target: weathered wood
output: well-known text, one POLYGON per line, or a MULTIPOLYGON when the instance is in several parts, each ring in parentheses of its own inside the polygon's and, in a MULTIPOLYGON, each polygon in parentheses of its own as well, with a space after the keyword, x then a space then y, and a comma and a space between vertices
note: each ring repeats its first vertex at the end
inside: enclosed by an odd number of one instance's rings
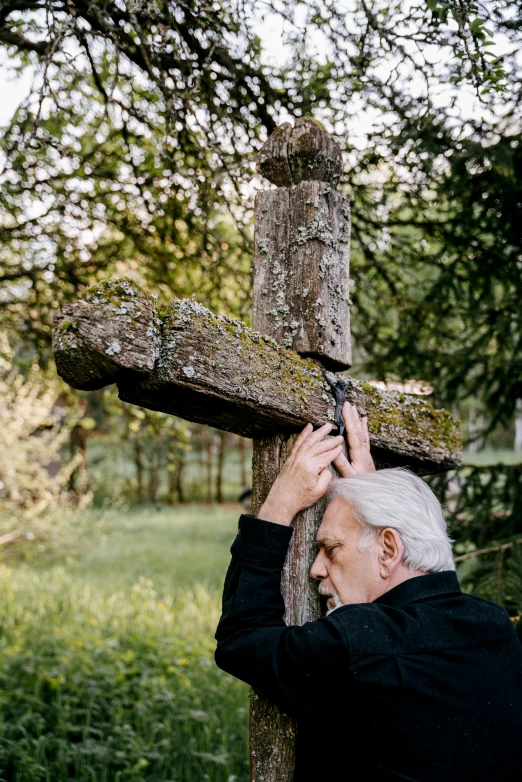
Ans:
POLYGON ((258 160, 258 168, 261 174, 278 187, 289 187, 304 181, 315 181, 327 182, 335 186, 341 176, 343 167, 341 150, 322 125, 310 117, 301 117, 296 120, 293 128, 288 122, 277 128, 261 149, 258 160))
POLYGON ((348 200, 334 190, 342 169, 342 151, 320 124, 309 118, 299 118, 293 128, 286 124, 277 129, 268 140, 261 151, 258 162, 259 171, 280 188, 257 194, 255 208, 254 297, 253 308, 255 329, 272 337, 283 346, 293 348, 302 356, 316 358, 327 368, 338 370, 347 369, 351 364, 349 277, 350 210, 348 200))
MULTIPOLYGON (((103 284, 88 291, 88 304, 66 305, 56 318, 53 339, 55 359, 59 375, 76 389, 98 388, 117 381, 121 400, 250 437, 263 437, 280 432, 289 434, 300 430, 309 421, 318 426, 334 419, 334 400, 321 365, 279 345, 275 341, 248 328, 241 322, 217 316, 192 300, 175 300, 156 316, 149 298, 132 282, 133 294, 121 292, 126 280, 103 284), (135 301, 147 302, 148 316, 130 317, 127 309, 135 301), (115 341, 121 346, 119 351, 112 350, 115 341), (157 355, 154 368, 150 370, 153 355, 157 355), (147 331, 151 334, 148 344, 145 338, 147 331)), ((437 472, 460 464, 460 437, 458 421, 449 412, 432 408, 423 398, 382 391, 369 384, 351 379, 346 398, 369 415, 372 451, 377 460, 390 464, 405 464, 425 472, 437 472)))
POLYGON ((257 165, 258 169, 262 175, 274 184, 281 187, 293 185, 293 180, 290 168, 288 154, 288 142, 293 129, 291 123, 282 123, 271 135, 265 143, 259 153, 257 165))
MULTIPOLYGON (((216 316, 194 301, 174 301, 156 315, 151 299, 129 280, 106 283, 89 290, 82 301, 65 307, 55 320, 52 342, 59 374, 75 388, 99 388, 116 380, 122 400, 254 438, 253 509, 257 513, 290 451, 297 432, 308 422, 318 425, 334 420, 334 403, 327 368, 347 368, 350 364, 348 277, 349 213, 348 201, 333 191, 342 171, 342 152, 320 124, 306 117, 278 128, 261 151, 258 170, 281 189, 259 195, 256 204, 256 237, 254 299, 254 325, 266 335, 248 329, 243 323, 216 316)), ((373 458, 388 464, 406 464, 422 472, 435 472, 459 465, 462 454, 458 421, 447 411, 435 410, 422 399, 394 393, 384 394, 369 384, 349 379, 345 397, 368 415, 373 458)), ((251 711, 251 782, 290 782, 294 774, 296 725, 260 694, 253 693, 251 711)), ((314 537, 324 511, 325 499, 298 515, 283 572, 281 588, 285 603, 285 619, 288 624, 301 624, 320 616, 320 598, 309 574, 314 555, 314 537)))
MULTIPOLYGON (((250 702, 250 782, 277 782, 293 778, 288 773, 295 767, 295 743, 297 727, 295 721, 278 709, 263 693, 251 689, 250 702)), ((253 481, 252 512, 257 514, 284 463, 295 440, 295 436, 276 435, 269 438, 253 440, 253 461, 252 465, 253 481)), ((288 555, 282 577, 281 589, 286 608, 285 621, 289 624, 292 618, 294 603, 290 597, 290 560, 295 558, 288 555)), ((294 534, 299 530, 296 523, 294 534)), ((304 587, 300 579, 299 588, 304 587)))
POLYGON ((256 224, 254 266, 254 329, 269 335, 285 347, 291 347, 303 356, 316 358, 330 369, 347 369, 351 363, 349 275, 350 212, 348 199, 333 190, 329 184, 317 181, 307 181, 294 187, 262 192, 257 195, 255 207, 256 224))
POLYGON ((53 349, 59 373, 73 387, 86 390, 97 389, 116 381, 121 374, 127 370, 142 373, 151 371, 158 356, 159 341, 156 315, 151 297, 131 280, 106 281, 87 290, 80 301, 65 305, 55 317, 53 329, 53 349))

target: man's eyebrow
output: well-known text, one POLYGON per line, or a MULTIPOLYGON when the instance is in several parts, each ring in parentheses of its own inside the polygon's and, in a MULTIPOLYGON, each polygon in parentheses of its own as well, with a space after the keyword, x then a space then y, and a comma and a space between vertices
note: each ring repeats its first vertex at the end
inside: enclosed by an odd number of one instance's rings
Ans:
POLYGON ((331 537, 327 535, 322 537, 316 537, 315 544, 320 548, 333 545, 339 545, 342 543, 339 539, 331 537))

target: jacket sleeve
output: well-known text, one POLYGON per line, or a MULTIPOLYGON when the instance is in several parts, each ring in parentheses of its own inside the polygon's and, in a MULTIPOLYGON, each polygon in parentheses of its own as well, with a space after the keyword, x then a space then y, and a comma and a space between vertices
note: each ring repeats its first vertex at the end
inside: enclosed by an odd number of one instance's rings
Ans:
POLYGON ((326 683, 326 674, 332 681, 332 667, 347 654, 342 628, 329 617, 300 626, 286 626, 283 619, 285 608, 280 589, 281 574, 293 528, 242 515, 239 522, 239 531, 231 549, 232 558, 226 577, 223 596, 223 609, 216 633, 217 646, 215 658, 219 667, 264 692, 288 713, 298 717, 315 713, 326 683))

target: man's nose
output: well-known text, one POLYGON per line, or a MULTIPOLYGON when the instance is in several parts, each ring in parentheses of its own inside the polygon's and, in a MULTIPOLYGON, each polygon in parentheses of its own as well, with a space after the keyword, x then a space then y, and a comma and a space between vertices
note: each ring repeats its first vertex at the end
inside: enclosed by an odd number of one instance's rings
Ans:
POLYGON ((316 557, 311 567, 310 572, 311 577, 316 580, 320 580, 327 577, 327 572, 321 552, 319 552, 316 557))

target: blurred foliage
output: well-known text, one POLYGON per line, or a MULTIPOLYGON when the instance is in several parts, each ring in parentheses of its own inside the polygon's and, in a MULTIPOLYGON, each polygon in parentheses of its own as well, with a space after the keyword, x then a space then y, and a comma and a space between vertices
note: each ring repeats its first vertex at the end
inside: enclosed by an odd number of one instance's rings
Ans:
POLYGON ((169 500, 173 505, 175 492, 179 502, 183 501, 182 474, 185 454, 189 451, 193 427, 181 419, 145 409, 130 407, 125 411, 129 416, 128 428, 130 441, 133 449, 133 458, 136 475, 136 498, 142 503, 146 497, 153 502, 160 505, 160 484, 163 471, 167 471, 169 500), (145 486, 145 479, 147 474, 148 480, 145 486))
POLYGON ((59 516, 65 508, 88 505, 93 495, 86 491, 81 492, 81 496, 71 489, 71 480, 81 464, 81 459, 74 455, 70 458, 63 458, 63 449, 75 428, 88 427, 95 423, 84 417, 74 399, 67 409, 59 404, 55 379, 49 379, 35 363, 24 376, 13 361, 5 335, 0 334, 3 350, 0 355, 0 500, 1 526, 0 545, 6 545, 20 539, 35 541, 40 545, 42 539, 55 538, 59 539, 69 532, 67 523, 61 522, 59 516))
POLYGON ((522 534, 522 464, 510 465, 499 464, 487 467, 464 467, 458 473, 452 472, 432 477, 430 483, 440 498, 444 498, 446 509, 446 517, 457 546, 467 541, 475 548, 482 549, 494 540, 501 541, 522 534))
POLYGON ((480 467, 466 466, 458 470, 429 478, 429 483, 445 507, 445 513, 452 537, 455 541, 454 549, 458 565, 459 580, 464 589, 486 599, 492 600, 502 605, 514 616, 521 616, 522 609, 522 464, 509 465, 500 464, 480 467), (475 551, 479 552, 479 556, 473 556, 475 551))

